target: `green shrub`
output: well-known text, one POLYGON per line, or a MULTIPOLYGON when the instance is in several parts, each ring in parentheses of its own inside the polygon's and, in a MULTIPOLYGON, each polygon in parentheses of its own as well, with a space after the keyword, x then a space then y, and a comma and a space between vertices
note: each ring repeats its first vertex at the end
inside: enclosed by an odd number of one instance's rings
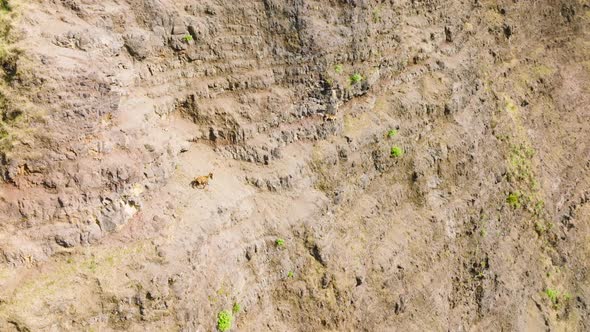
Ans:
POLYGON ((405 153, 403 149, 397 146, 395 146, 391 148, 391 156, 394 157, 402 157, 404 154, 405 153))
POLYGON ((287 277, 289 278, 293 278, 294 277, 294 273, 291 271, 289 271, 287 277))
POLYGON ((334 66, 334 70, 337 74, 341 74, 343 71, 343 65, 341 64, 337 64, 334 66))
POLYGON ((356 84, 362 81, 363 77, 358 73, 354 73, 356 74, 351 75, 350 80, 351 84, 356 84))
POLYGON ((521 207, 520 198, 520 193, 514 192, 509 194, 506 200, 509 205, 513 208, 519 208, 521 207))
POLYGON ((183 36, 183 40, 188 43, 189 42, 193 40, 193 39, 192 35, 188 34, 183 36))
POLYGON ((284 246, 285 242, 284 240, 285 239, 279 238, 277 239, 276 239, 275 243, 277 247, 281 247, 284 246))
POLYGON ((232 310, 232 312, 234 315, 240 312, 241 310, 241 305, 239 303, 235 302, 233 305, 232 310))
POLYGON ((0 0, 0 10, 5 11, 11 11, 12 9, 11 5, 9 0, 0 0))
POLYGON ((219 331, 224 332, 230 330, 232 326, 233 318, 232 313, 227 310, 224 310, 218 313, 217 322, 217 328, 219 331))
POLYGON ((388 131, 387 135, 390 139, 391 138, 397 135, 398 134, 398 130, 394 129, 392 129, 388 131))
POLYGON ((545 291, 545 293, 550 300, 555 306, 557 304, 559 295, 557 291, 553 289, 549 288, 548 287, 545 291))

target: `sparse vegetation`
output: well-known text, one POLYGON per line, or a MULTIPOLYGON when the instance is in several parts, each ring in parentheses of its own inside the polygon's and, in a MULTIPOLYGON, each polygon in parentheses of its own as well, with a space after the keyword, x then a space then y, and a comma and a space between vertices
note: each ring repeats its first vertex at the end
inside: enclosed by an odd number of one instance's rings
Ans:
POLYGON ((507 202, 511 207, 516 209, 521 207, 521 194, 517 192, 513 192, 509 194, 506 200, 507 202))
POLYGON ((550 230, 553 226, 553 224, 549 222, 544 221, 540 220, 542 221, 536 221, 534 224, 535 231, 536 231, 538 235, 542 235, 550 230))
POLYGON ((392 138, 398 134, 398 130, 394 129, 392 129, 388 131, 387 136, 387 137, 392 138))
POLYGON ((188 34, 183 36, 183 40, 188 43, 188 42, 193 41, 193 39, 192 35, 188 34))
POLYGON ((12 149, 19 133, 22 133, 21 125, 25 119, 25 113, 22 108, 23 102, 22 96, 18 94, 11 88, 10 84, 20 73, 22 67, 17 68, 17 62, 20 52, 11 45, 11 41, 12 21, 15 15, 13 6, 9 0, 0 0, 0 100, 0 152, 8 152, 12 149))
POLYGON ((540 189, 540 185, 535 173, 534 157, 536 152, 527 134, 522 121, 522 112, 517 104, 506 96, 504 107, 500 110, 502 114, 507 114, 509 120, 504 123, 503 133, 494 134, 499 140, 505 143, 507 168, 506 177, 507 181, 511 183, 512 190, 506 198, 507 204, 514 209, 518 209, 522 208, 531 214, 533 218, 532 225, 536 233, 540 236, 546 235, 553 225, 547 219, 545 208, 545 203, 540 189))
POLYGON ((294 277, 294 273, 291 271, 289 271, 287 277, 289 278, 293 278, 294 277))
POLYGON ((533 208, 533 213, 536 217, 540 217, 543 215, 545 204, 543 200, 540 200, 536 202, 533 208))
POLYGON ((404 154, 405 153, 403 149, 397 146, 395 146, 391 148, 391 153, 390 151, 391 157, 402 157, 404 154))
POLYGON ((86 267, 87 267, 89 271, 94 272, 97 270, 98 266, 97 262, 93 258, 87 262, 86 263, 86 267))
POLYGON ((275 245, 278 247, 283 247, 285 243, 284 239, 280 238, 279 238, 275 240, 275 245))
POLYGON ((235 302, 234 303, 232 307, 232 312, 234 315, 240 312, 241 310, 241 305, 239 303, 235 302))
POLYGON ((356 73, 350 76, 350 83, 352 84, 356 84, 362 81, 363 78, 361 74, 357 73, 356 73))
POLYGON ((537 221, 534 225, 535 231, 536 231, 538 235, 540 235, 544 234, 547 230, 546 226, 541 222, 537 221))
POLYGON ((534 149, 524 143, 510 144, 509 161, 508 181, 518 181, 531 186, 532 188, 535 184, 535 181, 533 173, 533 167, 531 159, 534 155, 534 149))
POLYGON ((341 64, 337 64, 334 66, 334 70, 337 74, 341 74, 343 71, 343 65, 341 64))
POLYGON ((382 18, 381 10, 381 6, 377 6, 377 7, 373 9, 372 14, 372 19, 373 23, 377 23, 381 22, 382 18))
POLYGON ((231 329, 233 321, 233 316, 231 312, 227 310, 222 310, 224 311, 219 312, 217 318, 217 329, 222 332, 228 331, 231 329))
MULTIPOLYGON (((512 100, 509 96, 504 96, 504 103, 499 110, 500 120, 495 123, 503 126, 495 135, 501 142, 505 143, 507 168, 506 179, 511 183, 513 192, 508 196, 506 200, 509 205, 514 208, 523 208, 532 213, 536 220, 545 220, 545 212, 543 198, 539 190, 539 183, 536 177, 534 158, 536 152, 523 123, 523 113, 517 103, 512 100)), ((534 224, 536 233, 543 234, 546 230, 543 224, 534 224)))
POLYGON ((317 177, 314 184, 315 188, 326 193, 327 194, 332 195, 338 184, 337 179, 336 181, 337 172, 334 168, 334 165, 331 164, 320 154, 315 155, 310 163, 310 167, 317 177))

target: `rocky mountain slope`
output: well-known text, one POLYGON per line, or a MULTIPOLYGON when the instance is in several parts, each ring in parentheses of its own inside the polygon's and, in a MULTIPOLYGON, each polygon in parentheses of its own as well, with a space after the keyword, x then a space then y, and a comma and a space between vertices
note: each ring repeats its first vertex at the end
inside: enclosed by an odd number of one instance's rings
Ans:
POLYGON ((253 331, 585 331, 590 329, 590 4, 588 0, 387 0, 203 0, 42 0, 0 1, 0 110, 0 331, 212 331, 216 330, 253 331), (193 178, 214 173, 205 190, 191 185, 193 178))

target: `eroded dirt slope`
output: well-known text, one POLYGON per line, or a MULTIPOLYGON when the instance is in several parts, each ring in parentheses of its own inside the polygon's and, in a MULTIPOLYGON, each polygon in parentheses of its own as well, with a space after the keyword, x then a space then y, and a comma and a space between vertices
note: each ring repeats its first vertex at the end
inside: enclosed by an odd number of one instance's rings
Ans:
POLYGON ((553 1, 439 0, 375 1, 351 0, 311 1, 64 0, 0 2, 0 63, 2 67, 0 141, 0 330, 39 331, 84 330, 215 331, 219 312, 233 309, 233 331, 584 331, 590 329, 590 7, 588 0, 553 1), (214 173, 206 190, 190 186, 194 176, 214 173))

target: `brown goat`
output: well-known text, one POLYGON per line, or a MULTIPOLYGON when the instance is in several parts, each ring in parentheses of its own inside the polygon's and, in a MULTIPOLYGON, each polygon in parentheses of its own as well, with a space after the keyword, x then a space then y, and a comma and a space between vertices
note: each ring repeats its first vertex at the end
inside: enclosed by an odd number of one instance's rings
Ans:
POLYGON ((213 173, 209 173, 208 175, 204 176, 199 176, 193 179, 192 183, 191 181, 191 186, 194 188, 198 188, 203 189, 207 187, 209 183, 209 179, 213 179, 213 173))
POLYGON ((337 120, 337 119, 336 115, 330 114, 324 114, 324 119, 325 121, 329 121, 332 122, 337 120))

